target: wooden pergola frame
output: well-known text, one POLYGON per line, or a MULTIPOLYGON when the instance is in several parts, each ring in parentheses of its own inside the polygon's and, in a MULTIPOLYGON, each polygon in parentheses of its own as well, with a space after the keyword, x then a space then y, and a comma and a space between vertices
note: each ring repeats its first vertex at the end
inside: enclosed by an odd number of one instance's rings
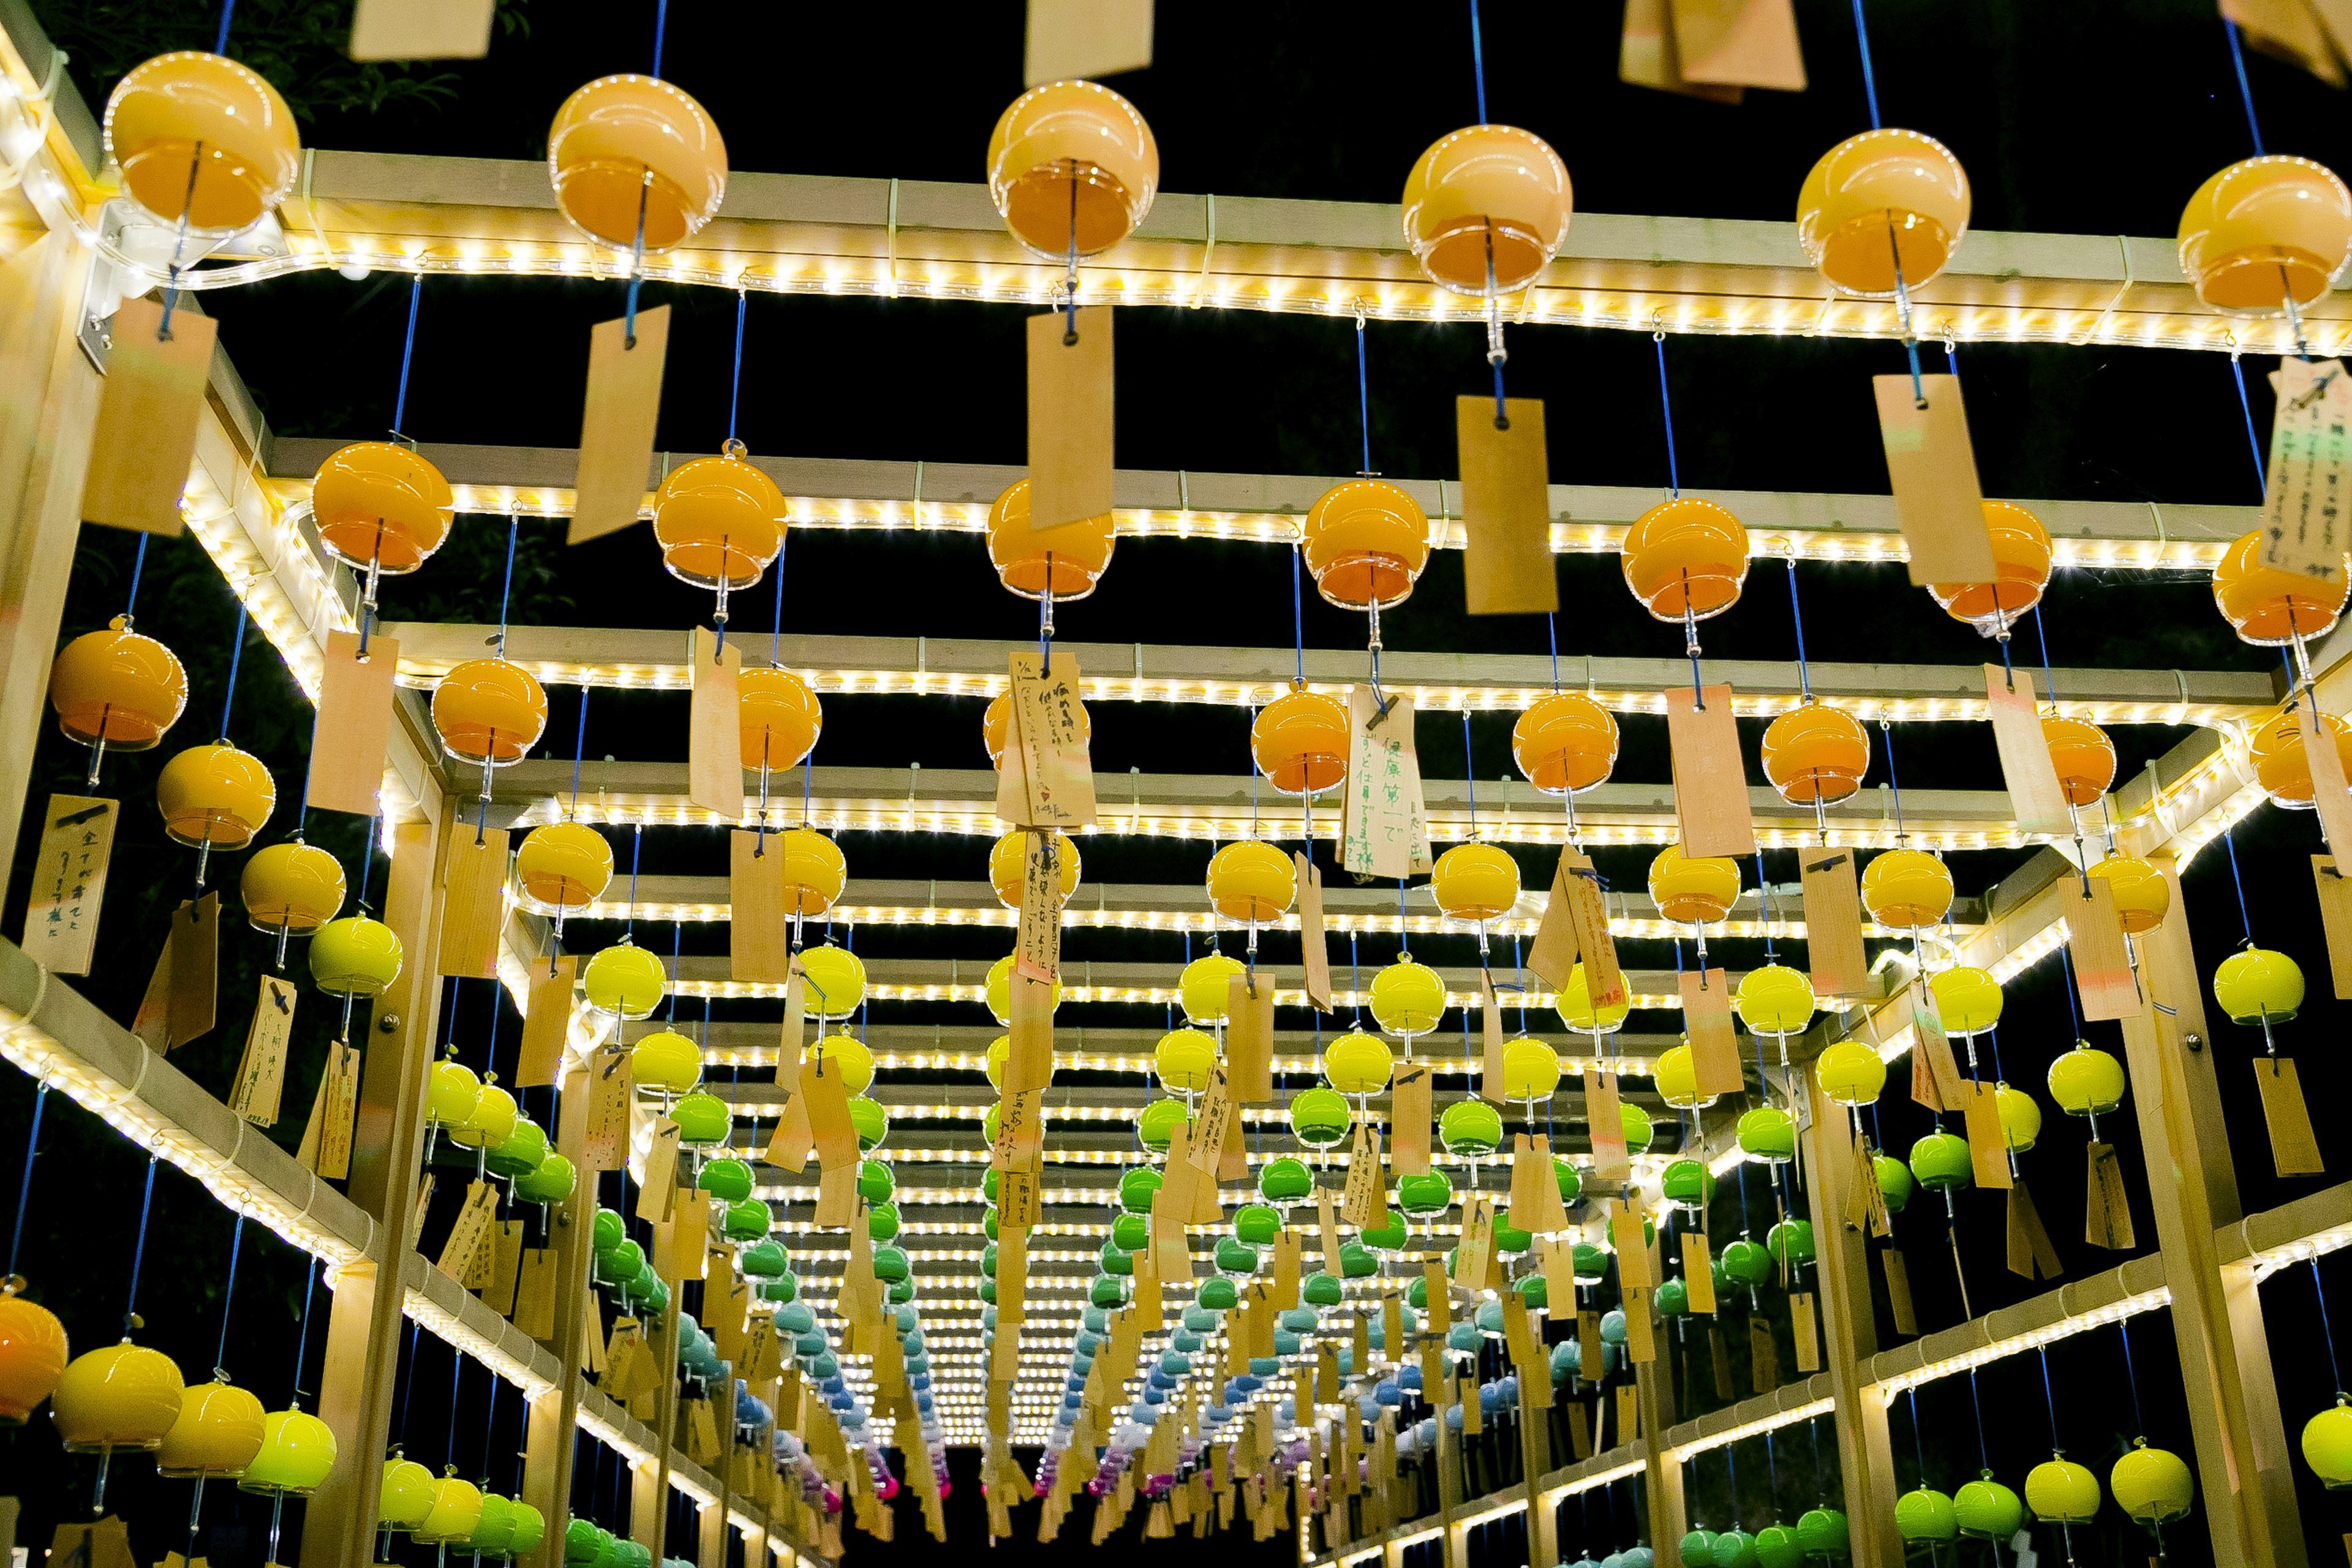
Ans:
MULTIPOLYGON (((1528 1481, 1510 1495, 1464 1501, 1456 1454, 1440 1447, 1441 1512, 1380 1535, 1314 1546, 1302 1520, 1301 1562, 1349 1563, 1437 1536, 1458 1568, 1469 1527, 1528 1506, 1533 1568, 1558 1563, 1550 1514, 1560 1498, 1622 1475, 1645 1474, 1657 1561, 1673 1564, 1684 1521, 1679 1460, 1742 1434, 1824 1413, 1834 1418, 1857 1564, 1895 1563, 1886 1392, 2138 1311, 2168 1306, 2179 1341, 2204 1512, 2220 1563, 2291 1566, 2306 1561, 2256 1286, 2271 1268, 2352 1240, 2352 1184, 2251 1217, 2241 1212, 2177 879, 2172 922, 2143 946, 2143 974, 2162 1007, 2125 1031, 2159 1244, 2156 1255, 1893 1351, 1876 1347, 1859 1236, 1828 1223, 1820 1265, 1829 1358, 1818 1378, 1692 1422, 1674 1423, 1655 1363, 1639 1371, 1642 1434, 1578 1466, 1553 1469, 1538 1424, 1523 1427, 1528 1481)), ((659 1555, 670 1488, 702 1504, 699 1568, 725 1568, 729 1524, 743 1532, 747 1562, 812 1562, 832 1550, 803 1510, 764 1512, 668 1442, 674 1384, 649 1432, 579 1375, 590 1193, 557 1215, 562 1279, 553 1340, 534 1344, 426 1265, 409 1240, 424 1144, 422 1094, 441 989, 418 963, 377 1011, 349 1194, 330 1190, 16 948, 0 946, 0 1049, 336 1268, 321 1411, 350 1458, 308 1507, 301 1568, 366 1568, 373 1557, 373 1464, 387 1431, 400 1321, 408 1316, 531 1395, 524 1494, 550 1521, 533 1568, 560 1563, 574 1429, 589 1429, 632 1460, 637 1535, 659 1555)), ((91 115, 65 83, 5 216, 7 259, 0 270, 0 380, 19 393, 0 413, 0 808, 19 820, 62 607, 100 379, 79 342, 93 211, 106 195, 91 115)), ((719 221, 647 275, 734 289, 1040 303, 1060 274, 1012 245, 978 186, 738 174, 719 221)), ((346 263, 473 275, 617 276, 618 261, 562 225, 538 164, 318 152, 274 239, 195 287, 346 263)), ((1427 286, 1401 249, 1391 207, 1165 195, 1137 237, 1082 275, 1088 300, 1469 321, 1475 306, 1427 286)), ((1828 298, 1783 225, 1587 215, 1558 262, 1509 306, 1512 321, 1702 332, 1893 337, 1892 305, 1828 298)), ((1960 340, 2276 351, 2287 329, 2224 321, 2194 303, 2166 240, 1975 232, 1916 301, 1926 335, 1960 340)), ((302 526, 302 444, 274 442, 223 356, 183 508, 189 524, 309 692, 325 633, 351 626, 349 578, 321 563, 302 526)), ((459 810, 412 705, 404 708, 385 782, 386 917, 413 954, 436 949, 440 870, 459 810)), ((1015 470, 933 468, 814 463, 791 472, 798 525, 962 528, 1015 470)), ((2203 731, 2121 797, 2126 846, 2173 868, 2259 801, 2240 746, 2203 731)), ((1183 475, 1122 475, 1122 531, 1282 541, 1318 481, 1183 475)), ((2202 563, 2248 521, 2243 509, 2066 506, 2049 510, 2063 559, 2130 565, 2202 563)), ((2105 720, 2237 725, 2272 708, 2278 693, 2243 677, 2071 671, 2063 699, 2105 720)), ((1953 934, 1964 960, 2014 969, 2054 948, 2065 867, 2045 847, 1953 934)), ((1743 500, 1765 539, 1802 558, 1895 560, 1883 497, 1743 500)), ((452 472, 482 510, 562 514, 568 455, 478 449, 452 472)), ((1151 649, 1151 668, 1200 700, 1242 701, 1286 674, 1280 654, 1151 649)), ((861 666, 915 692, 985 694, 997 675, 981 648, 868 649, 861 666)), ((608 661, 614 683, 669 685, 679 647, 634 634, 530 632, 561 641, 550 662, 608 661)), ((1836 691, 1854 700, 1949 705, 1899 717, 1970 717, 1962 672, 1838 669, 1836 691)), ((1647 493, 1556 487, 1555 550, 1606 551, 1647 493)), ((1462 658, 1413 678, 1463 707, 1496 707, 1544 679, 1528 660, 1462 658)), ((19 108, 38 95, 52 52, 17 10, 0 16, 0 80, 19 108)), ((1816 1099, 1803 1149, 1818 1213, 1840 1213, 1844 1167, 1813 1136, 1839 1121, 1816 1099)), ((2305 312, 2315 349, 2339 353, 2352 338, 2352 305, 2338 292, 2305 312)), ((2352 679, 2352 638, 2319 648, 2323 700, 2338 708, 2352 679)), ((557 1146, 579 1152, 584 1105, 576 1054, 564 1080, 557 1146)), ((1872 1034, 1892 1056, 1908 1046, 1900 996, 1874 1004, 1872 1034)), ((420 681, 459 628, 404 628, 420 681)), ((535 928, 518 918, 504 944, 509 984, 539 948, 535 928)), ((1786 702, 1790 671, 1757 666, 1741 689, 1786 702)), ((1457 541, 1444 485, 1429 486, 1435 542, 1457 541)), ((1643 661, 1600 661, 1630 693, 1650 678, 1643 661)), ((1138 907, 1180 917, 1189 906, 1160 889, 1138 907)), ((1145 649, 1136 648, 1132 691, 1146 699, 1145 649)), ((675 1310, 656 1354, 675 1352, 675 1310)))

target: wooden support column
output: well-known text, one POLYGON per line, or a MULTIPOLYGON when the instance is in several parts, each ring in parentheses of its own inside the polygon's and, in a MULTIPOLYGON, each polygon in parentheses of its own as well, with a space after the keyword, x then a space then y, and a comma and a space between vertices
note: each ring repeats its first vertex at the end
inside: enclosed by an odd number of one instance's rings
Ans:
POLYGON ((438 937, 440 868, 447 833, 437 811, 425 821, 396 825, 383 918, 401 940, 405 956, 401 975, 372 1011, 359 1090, 349 1194, 378 1224, 371 1253, 336 1276, 318 1414, 334 1433, 340 1452, 348 1456, 308 1502, 299 1568, 368 1568, 373 1563, 381 1461, 385 1456, 395 1394, 404 1300, 401 1268, 413 1250, 410 1232, 419 1184, 425 1127, 425 1089, 433 1047, 440 989, 431 960, 438 937))
POLYGON ((723 1497, 719 1502, 702 1506, 699 1512, 698 1546, 696 1561, 698 1568, 727 1568, 727 1512, 723 1497))
MULTIPOLYGON (((1438 1499, 1439 1518, 1447 1520, 1464 1502, 1463 1439, 1445 1419, 1445 1409, 1441 1405, 1436 1412, 1438 1499)), ((1465 1568, 1466 1559, 1463 1533, 1449 1522, 1442 1534, 1444 1568, 1465 1568)))
POLYGON ((632 1513, 633 1539, 650 1549, 657 1562, 667 1554, 667 1540, 671 1460, 675 1453, 676 1418, 678 1385, 677 1350, 683 1310, 681 1283, 668 1281, 670 1300, 659 1322, 654 1326, 653 1350, 656 1363, 666 1373, 656 1392, 653 1426, 657 1442, 654 1459, 646 1467, 650 1503, 641 1501, 632 1513))
POLYGON ((81 496, 103 381, 78 342, 78 328, 93 253, 68 235, 49 233, 0 264, 0 847, 13 855, 39 732, 48 719, 47 687, 79 534, 81 496))
POLYGON ((2150 1004, 2141 1017, 2123 1021, 2129 1073, 2193 1436, 2200 1505, 2221 1568, 2302 1568, 2309 1561, 2294 1495, 2294 1456, 2280 1413, 2276 1382, 2251 1268, 2221 1266, 2213 1233, 2241 1217, 2230 1146, 2221 1122, 2210 1028, 2179 879, 2170 856, 2152 857, 2171 888, 2172 910, 2164 924, 2137 939, 2143 994, 2150 1004))
POLYGON ((1557 1568, 1559 1560, 1556 1524, 1552 1510, 1542 1502, 1542 1479, 1551 1468, 1550 1436, 1548 1408, 1532 1408, 1522 1401, 1517 1420, 1523 1468, 1523 1488, 1526 1500, 1526 1536, 1529 1568, 1557 1568))
POLYGON ((1663 1436, 1675 1422, 1669 1364, 1662 1358, 1634 1364, 1641 1447, 1643 1460, 1649 1536, 1656 1563, 1664 1568, 1680 1568, 1679 1543, 1688 1528, 1681 1468, 1666 1450, 1663 1436))
MULTIPOLYGON (((735 1406, 735 1365, 722 1361, 719 1376, 712 1381, 712 1396, 720 1451, 714 1464, 719 1494, 719 1501, 704 1513, 697 1568, 727 1568, 728 1511, 733 1501, 732 1481, 736 1442, 735 1406)), ((705 1310, 709 1311, 710 1289, 723 1289, 724 1280, 711 1280, 706 1289, 705 1310)), ((860 1462, 853 1449, 852 1463, 860 1462)))
POLYGON ((562 1078, 556 1131, 556 1148, 582 1172, 570 1199, 551 1208, 551 1243, 554 1252, 553 1335, 546 1342, 561 1371, 557 1389, 533 1405, 527 1430, 522 1500, 538 1509, 548 1523, 540 1552, 521 1560, 526 1568, 561 1568, 576 1453, 589 1265, 592 1249, 596 1173, 584 1169, 585 1136, 591 1097, 586 1064, 568 1061, 562 1078))
POLYGON ((1865 1233, 1846 1226, 1843 1215, 1855 1179, 1852 1117, 1846 1109, 1823 1097, 1813 1074, 1801 1068, 1792 1072, 1790 1089, 1805 1094, 1810 1116, 1801 1140, 1817 1244, 1816 1277, 1826 1371, 1829 1377, 1854 1568, 1902 1568, 1905 1549, 1895 1526, 1895 1484, 1888 1456, 1885 1411, 1865 1390, 1861 1367, 1877 1351, 1865 1233))

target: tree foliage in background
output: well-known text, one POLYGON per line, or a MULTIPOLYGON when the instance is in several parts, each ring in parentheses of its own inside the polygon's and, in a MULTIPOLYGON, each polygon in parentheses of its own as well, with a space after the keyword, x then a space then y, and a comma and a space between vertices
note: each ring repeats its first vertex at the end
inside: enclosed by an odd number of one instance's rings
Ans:
MULTIPOLYGON (((352 0, 240 0, 234 16, 230 54, 276 85, 299 120, 313 122, 321 113, 374 112, 394 102, 438 108, 456 98, 457 76, 431 62, 358 62, 348 57, 352 0)), ((122 75, 145 59, 174 49, 211 48, 219 21, 216 6, 193 5, 160 5, 150 0, 36 0, 32 9, 52 41, 69 54, 75 76, 96 102, 104 100, 122 75)), ((501 32, 529 34, 525 0, 497 0, 497 26, 501 32)))

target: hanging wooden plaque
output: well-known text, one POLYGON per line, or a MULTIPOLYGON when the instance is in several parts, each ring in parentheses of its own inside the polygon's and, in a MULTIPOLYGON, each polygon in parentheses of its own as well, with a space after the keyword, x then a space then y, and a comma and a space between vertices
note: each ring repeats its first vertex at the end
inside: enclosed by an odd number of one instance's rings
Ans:
POLYGON ((1580 954, 1580 935, 1566 886, 1570 874, 1567 858, 1572 847, 1558 860, 1537 930, 1525 952, 1524 967, 1558 991, 1566 984, 1580 954))
POLYGON ((1974 1080, 1965 1080, 1962 1107, 1976 1185, 1981 1188, 2004 1189, 2012 1185, 2003 1129, 1999 1114, 1994 1085, 1974 1080))
POLYGON ((2109 881, 2104 878, 2075 877, 2062 886, 2062 900, 2079 1000, 2085 1020, 2106 1020, 2141 1016, 2143 1006, 2109 881))
POLYGON ((94 951, 119 807, 114 800, 52 794, 43 813, 43 828, 23 930, 23 948, 53 974, 87 975, 94 951))
POLYGON ((260 1127, 274 1126, 279 1114, 297 992, 292 982, 267 973, 261 978, 259 993, 230 1099, 231 1109, 246 1121, 260 1127))
POLYGON ((1723 968, 1683 972, 1677 978, 1683 1005, 1685 1028, 1691 1048, 1696 1087, 1700 1094, 1713 1096, 1741 1093, 1746 1086, 1732 1017, 1732 991, 1723 968))
POLYGON ((2348 795, 2340 754, 2335 743, 2313 743, 2323 721, 2315 703, 2305 700, 2297 710, 2299 732, 2311 777, 2315 806, 2326 842, 2332 853, 2352 853, 2352 793, 2348 795))
POLYGON ((1890 1246, 1883 1254, 1884 1267, 1888 1289, 1891 1317, 1897 1332, 1908 1336, 1916 1336, 1919 1333, 1907 1277, 1907 1266, 1900 1249, 1890 1246))
POLYGON ((1489 973, 1482 969, 1480 978, 1481 1072, 1478 1097, 1493 1104, 1505 1103, 1503 1058, 1505 1043, 1502 1013, 1489 973))
POLYGON ((1095 823, 1097 808, 1087 740, 1080 726, 1080 676, 1073 656, 1055 650, 1042 675, 1036 654, 1015 652, 1009 658, 1010 720, 1007 749, 998 778, 997 813, 1011 826, 1068 831, 1095 823))
POLYGON ((553 959, 545 965, 533 963, 517 1069, 517 1087, 534 1087, 556 1084, 568 1042, 577 959, 568 955, 553 959))
POLYGON ((2306 361, 2286 356, 2272 379, 2277 396, 2265 478, 2261 559, 2263 565, 2319 584, 2332 585, 2344 582, 2347 545, 2352 545, 2352 518, 2346 513, 2352 498, 2352 379, 2339 360, 2306 361))
POLYGON ((2254 1059, 2253 1066, 2273 1150, 2276 1173, 2281 1177, 2324 1174, 2324 1166, 2293 1059, 2270 1056, 2254 1059))
POLYGON ((487 1181, 476 1180, 468 1184, 464 1205, 437 1258, 435 1268, 453 1279, 460 1279, 495 1220, 499 1190, 487 1181))
POLYGON ((652 1121, 635 1210, 638 1219, 658 1225, 670 1217, 677 1194, 677 1177, 681 1150, 679 1125, 667 1115, 656 1114, 652 1121))
POLYGON ((1329 961, 1322 898, 1323 891, 1320 869, 1304 851, 1295 851, 1297 905, 1302 952, 1305 990, 1310 1005, 1327 1015, 1333 1010, 1329 961))
POLYGON ((173 916, 169 945, 170 978, 166 1006, 170 1047, 175 1049, 210 1032, 216 1021, 219 894, 210 891, 191 903, 183 903, 173 916))
POLYGON ((1357 1122, 1348 1164, 1339 1217, 1360 1231, 1376 1228, 1384 1212, 1380 1133, 1370 1121, 1357 1122))
POLYGON ((505 829, 488 829, 478 836, 461 828, 453 833, 445 861, 438 973, 445 977, 495 978, 499 942, 505 916, 504 888, 508 867, 509 832, 505 829))
POLYGON ((1070 318, 1059 311, 1033 315, 1027 321, 1029 530, 1036 534, 1102 516, 1113 510, 1115 384, 1112 306, 1092 306, 1075 312, 1076 342, 1066 342, 1070 318))
POLYGON ((1188 1128, 1187 1160, 1194 1168, 1214 1179, 1234 1108, 1223 1063, 1213 1061, 1205 1091, 1188 1128))
POLYGON ((1016 967, 1007 984, 1009 1053, 1001 1076, 1003 1091, 1013 1093, 1040 1093, 1050 1082, 1054 1069, 1055 1049, 1054 1010, 1055 985, 1024 973, 1016 967))
POLYGON ((613 1040, 597 1048, 588 1060, 589 1104, 584 1131, 581 1168, 591 1173, 621 1169, 626 1152, 634 1092, 631 1052, 617 1040, 613 1040))
POLYGON ((743 770, 739 680, 741 653, 738 644, 721 644, 709 628, 696 626, 691 633, 689 668, 692 683, 689 715, 688 802, 731 823, 744 816, 743 770))
POLYGON ((1633 84, 1717 102, 1738 103, 1744 98, 1744 88, 1689 80, 1682 72, 1672 18, 1671 0, 1627 0, 1623 15, 1619 61, 1619 79, 1633 84))
POLYGON ((1406 878, 1428 870, 1433 863, 1427 836, 1423 793, 1414 742, 1412 699, 1398 692, 1386 693, 1385 707, 1367 685, 1349 690, 1350 748, 1342 789, 1341 866, 1350 873, 1384 879, 1406 878))
POLYGON ((1615 1075, 1588 1069, 1583 1075, 1586 1110, 1595 1180, 1605 1184, 1622 1184, 1631 1176, 1631 1165, 1622 1121, 1621 1105, 1615 1075))
POLYGON ((1807 962, 1810 979, 1817 995, 1840 998, 1869 995, 1872 985, 1862 933, 1857 877, 1853 851, 1845 849, 1805 848, 1800 850, 1802 910, 1807 927, 1807 962))
POLYGON ((1693 1229, 1681 1232, 1682 1266, 1687 1300, 1691 1311, 1710 1314, 1717 1310, 1717 1299, 1714 1291, 1708 1243, 1704 1232, 1693 1229))
POLYGON ((1612 1207, 1610 1223, 1612 1246, 1616 1254, 1619 1281, 1622 1287, 1651 1288, 1658 1283, 1653 1272, 1653 1252, 1645 1232, 1645 1215, 1635 1202, 1621 1202, 1612 1207))
POLYGON ((2090 1245, 2111 1250, 2133 1250, 2136 1246, 2136 1234, 2119 1162, 2113 1146, 2103 1142, 2086 1144, 2086 1203, 2084 1240, 2090 1245))
POLYGON ((1392 1068, 1391 1096, 1389 1121, 1393 1142, 1388 1155, 1391 1168, 1399 1175, 1425 1173, 1431 1167, 1432 1098, 1432 1070, 1425 1061, 1407 1060, 1396 1062, 1392 1068))
POLYGON ((1055 834, 1032 831, 1024 834, 1024 871, 1019 900, 1014 972, 1048 985, 1059 979, 1062 909, 1064 904, 1055 834))
POLYGON ((356 61, 480 58, 488 52, 496 0, 357 0, 348 47, 350 58, 356 61))
POLYGON ((1817 1316, 1813 1296, 1809 1292, 1796 1292, 1790 1297, 1795 1370, 1801 1374, 1810 1374, 1822 1370, 1817 1316))
POLYGON ((215 346, 216 322, 186 305, 171 312, 169 337, 162 337, 164 311, 160 302, 140 299, 123 300, 109 326, 110 344, 82 496, 80 517, 89 522, 177 537, 184 528, 179 502, 189 478, 215 346))
POLYGON ((367 658, 361 660, 357 633, 330 632, 323 653, 323 668, 306 785, 309 806, 373 817, 380 811, 379 797, 393 717, 394 686, 399 654, 398 640, 379 636, 370 638, 367 658))
POLYGON ((792 972, 791 935, 784 876, 784 856, 766 843, 775 835, 738 828, 730 834, 730 976, 738 984, 786 984, 792 972))
POLYGON ((1691 858, 1753 856, 1756 847, 1730 686, 1725 683, 1698 689, 1677 686, 1665 690, 1679 838, 1683 854, 1691 858))
POLYGON ((1790 0, 1670 0, 1671 19, 1680 75, 1690 82, 1801 92, 1808 84, 1790 0))
POLYGON ((1506 399, 1506 428, 1497 428, 1494 398, 1464 395, 1456 399, 1458 456, 1465 548, 1464 561, 1466 608, 1470 614, 1551 613, 1559 608, 1557 576, 1549 542, 1549 473, 1544 405, 1538 399, 1506 399))
POLYGON ((355 1118, 361 1051, 341 1039, 330 1042, 311 1111, 297 1155, 299 1162, 320 1176, 335 1180, 348 1179, 355 1118))
POLYGON ((2065 837, 2073 833, 2073 820, 2056 773, 2035 700, 2030 670, 2021 683, 2012 671, 1996 664, 1983 666, 1988 697, 1988 710, 2014 819, 2021 833, 2065 837))
POLYGON ((2030 1280, 2037 1277, 2053 1279, 2060 1278, 2063 1268, 2041 1220, 2026 1184, 2021 1179, 2009 1190, 2007 1202, 2006 1247, 2008 1269, 2030 1280))
POLYGON ((1912 584, 1993 582, 1996 571, 1958 378, 1949 374, 1924 375, 1918 382, 1927 405, 1920 407, 1909 375, 1874 375, 1874 388, 1899 526, 1908 552, 1907 568, 1912 584))
POLYGON ((1561 1200, 1548 1135, 1515 1134, 1510 1159, 1511 1183, 1507 1221, 1512 1228, 1545 1236, 1567 1229, 1570 1222, 1561 1200))
POLYGON ((635 523, 647 494, 661 395, 670 310, 666 304, 635 313, 634 343, 628 339, 626 317, 598 323, 593 330, 572 516, 567 540, 575 546, 635 523))
POLYGON ((1254 968, 1225 978, 1225 1068, 1233 1085, 1234 1099, 1245 1105, 1261 1105, 1274 1098, 1274 976, 1254 968))
POLYGON ((2335 995, 2339 999, 2352 999, 2352 881, 2338 871, 2333 856, 2312 856, 2312 863, 2335 995))

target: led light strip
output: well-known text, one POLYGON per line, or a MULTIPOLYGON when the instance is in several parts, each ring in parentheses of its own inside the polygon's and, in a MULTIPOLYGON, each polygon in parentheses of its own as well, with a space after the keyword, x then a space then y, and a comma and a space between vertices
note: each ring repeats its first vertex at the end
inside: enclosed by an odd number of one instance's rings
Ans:
MULTIPOLYGON (((1062 1004, 1112 1004, 1173 1005, 1182 1000, 1180 988, 1172 986, 1098 986, 1065 983, 1059 994, 1062 1004)), ((983 984, 905 984, 868 981, 866 993, 868 1000, 985 1003, 987 991, 983 984)), ((726 999, 782 999, 785 989, 782 984, 682 979, 672 982, 670 991, 680 997, 726 999)), ((1509 994, 1513 999, 1500 1004, 1506 1012, 1553 1007, 1557 994, 1545 989, 1509 994)), ((1681 1010, 1681 999, 1678 994, 1631 994, 1627 1003, 1634 1009, 1681 1010)), ((1330 994, 1335 1008, 1369 1005, 1371 993, 1336 989, 1330 994)), ((1276 989, 1274 1005, 1302 1008, 1312 1005, 1303 989, 1276 989)), ((1475 1009, 1481 1000, 1477 993, 1445 993, 1445 1009, 1475 1009)))
MULTIPOLYGON (((1904 1392, 2153 1310, 2170 1305, 2169 1288, 2160 1287, 2085 1312, 2069 1314, 2056 1323, 2008 1336, 1966 1352, 1930 1363, 1871 1385, 1883 1405, 1889 1405, 1904 1392)), ((1821 1410, 1832 1409, 1831 1402, 1821 1402, 1821 1410)))
MULTIPOLYGON (((877 1072, 952 1072, 985 1074, 985 1053, 963 1051, 916 1052, 878 1051, 871 1053, 877 1072)), ((1158 1068, 1149 1054, 1056 1051, 1055 1060, 1056 1071, 1085 1071, 1156 1079, 1158 1068)), ((1647 1077, 1655 1068, 1654 1058, 1630 1057, 1598 1058, 1564 1054, 1559 1056, 1564 1077, 1592 1070, 1629 1077, 1647 1077)), ((702 1056, 706 1067, 773 1067, 777 1064, 778 1047, 706 1048, 702 1056)), ((1438 1056, 1414 1058, 1431 1068, 1437 1079, 1482 1077, 1483 1062, 1476 1058, 1438 1056)), ((1269 1070, 1276 1076, 1320 1074, 1320 1060, 1310 1056, 1275 1057, 1269 1070)))

